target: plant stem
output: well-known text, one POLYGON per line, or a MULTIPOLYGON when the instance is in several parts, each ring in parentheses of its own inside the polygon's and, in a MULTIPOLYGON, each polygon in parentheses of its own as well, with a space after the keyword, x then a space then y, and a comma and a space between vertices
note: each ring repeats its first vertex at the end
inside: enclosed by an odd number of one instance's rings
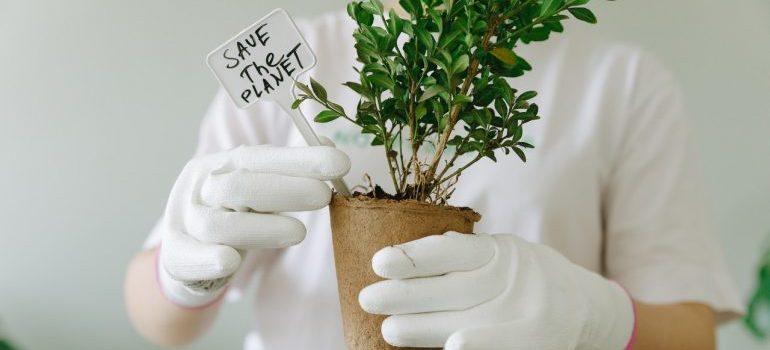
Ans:
POLYGON ((395 170, 392 164, 391 159, 390 151, 387 146, 385 149, 386 157, 389 169, 390 176, 394 186, 394 191, 397 191, 399 186, 396 175, 395 170))
MULTIPOLYGON (((437 178, 434 176, 450 137, 458 120, 459 114, 462 108, 459 104, 452 107, 450 116, 447 125, 440 135, 439 141, 436 150, 427 170, 425 171, 423 181, 430 183, 434 181, 444 182, 443 174, 437 178)), ((490 25, 482 41, 482 49, 489 52, 491 38, 495 35, 498 25, 509 18, 518 14, 526 8, 533 0, 526 0, 514 11, 509 15, 504 17, 491 17, 489 20, 490 25)), ((469 64, 469 68, 461 89, 461 94, 467 94, 472 84, 473 79, 478 72, 479 60, 474 57, 469 64)), ((516 36, 549 18, 549 16, 543 16, 521 28, 515 31, 511 36, 516 36)), ((467 168, 468 165, 446 178, 450 178, 460 173, 467 168)), ((566 2, 557 12, 564 10, 570 5, 566 2)), ((469 164, 473 164, 483 157, 482 155, 469 164)), ((490 13, 494 16, 494 10, 490 13)))
POLYGON ((399 153, 401 173, 401 178, 399 184, 396 195, 400 195, 405 185, 408 176, 409 170, 409 165, 406 165, 403 150, 403 128, 404 128, 403 124, 400 124, 399 137, 398 141, 399 143, 399 153))
POLYGON ((456 171, 447 176, 442 180, 438 183, 441 184, 448 180, 460 175, 465 170, 483 158, 483 156, 480 152, 475 158, 465 165, 460 168, 456 171))
MULTIPOLYGON (((427 170, 425 172, 425 180, 431 183, 434 179, 434 175, 442 157, 448 141, 458 120, 461 109, 461 105, 454 105, 451 110, 449 120, 445 128, 441 133, 436 150, 427 170)), ((461 89, 461 94, 467 94, 472 84, 473 79, 478 72, 479 64, 478 58, 474 57, 469 64, 469 68, 461 89)), ((490 18, 490 26, 485 35, 482 42, 482 47, 484 51, 488 51, 490 41, 502 19, 498 17, 490 18)), ((494 17, 494 11, 490 11, 492 12, 494 17)))
POLYGON ((379 125, 382 131, 383 147, 385 151, 386 159, 388 166, 391 179, 394 185, 394 190, 397 190, 398 186, 398 182, 396 178, 396 171, 393 164, 394 158, 391 153, 392 148, 391 136, 388 131, 383 118, 380 112, 381 108, 381 103, 380 98, 381 97, 377 96, 374 101, 377 112, 379 125))
MULTIPOLYGON (((408 119, 410 131, 410 140, 412 151, 411 160, 410 158, 409 164, 414 167, 413 172, 415 185, 419 182, 421 171, 420 171, 418 155, 419 155, 420 142, 417 133, 417 123, 415 111, 415 100, 416 98, 415 93, 417 89, 416 83, 413 80, 410 84, 410 97, 408 113, 408 119)), ((405 178, 403 182, 407 182, 405 178)), ((408 173, 408 166, 407 171, 408 173)))
MULTIPOLYGON (((410 159, 410 160, 407 164, 403 166, 404 170, 403 174, 402 172, 401 184, 398 190, 397 196, 398 194, 398 196, 402 195, 405 190, 407 185, 407 181, 409 173, 409 170, 412 164, 413 159, 410 159)), ((403 165, 403 160, 402 163, 403 165)))
POLYGON ((449 170, 453 167, 455 162, 458 158, 460 155, 460 151, 459 151, 464 144, 470 139, 470 133, 456 146, 455 150, 455 154, 453 156, 444 168, 439 174, 440 175, 436 176, 436 181, 442 182, 441 181, 448 170, 449 170))

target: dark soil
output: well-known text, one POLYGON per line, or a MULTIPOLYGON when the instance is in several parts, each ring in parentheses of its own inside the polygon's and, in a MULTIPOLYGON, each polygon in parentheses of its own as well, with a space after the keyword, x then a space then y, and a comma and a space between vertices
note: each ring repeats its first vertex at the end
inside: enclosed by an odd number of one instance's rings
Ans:
POLYGON ((476 215, 480 215, 471 208, 467 207, 457 207, 446 204, 436 204, 420 201, 404 196, 395 196, 386 192, 379 186, 375 186, 374 190, 368 192, 354 191, 351 197, 357 200, 364 201, 372 200, 376 201, 400 203, 429 207, 436 207, 444 209, 463 211, 463 212, 468 211, 472 212, 476 215))

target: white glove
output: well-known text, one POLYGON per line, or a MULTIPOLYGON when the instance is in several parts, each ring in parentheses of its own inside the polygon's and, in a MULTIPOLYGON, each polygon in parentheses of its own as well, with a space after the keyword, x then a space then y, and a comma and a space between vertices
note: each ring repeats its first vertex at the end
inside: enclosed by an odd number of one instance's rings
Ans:
POLYGON ((332 147, 283 148, 266 146, 243 146, 229 151, 195 158, 187 164, 172 189, 162 223, 163 234, 159 257, 158 277, 161 288, 168 299, 182 307, 199 307, 215 301, 224 291, 224 287, 240 265, 243 251, 252 249, 281 248, 301 243, 307 230, 299 220, 274 213, 315 210, 327 206, 331 197, 331 190, 323 181, 342 177, 350 169, 350 160, 344 153, 332 147))
POLYGON ((376 274, 387 279, 364 288, 358 296, 363 309, 371 314, 390 315, 382 324, 382 335, 390 345, 402 347, 442 347, 446 349, 481 350, 504 349, 508 350, 625 349, 629 346, 635 326, 634 308, 630 298, 620 286, 571 262, 547 246, 529 243, 511 235, 471 235, 449 233, 439 236, 433 236, 380 250, 373 258, 373 268, 376 274))

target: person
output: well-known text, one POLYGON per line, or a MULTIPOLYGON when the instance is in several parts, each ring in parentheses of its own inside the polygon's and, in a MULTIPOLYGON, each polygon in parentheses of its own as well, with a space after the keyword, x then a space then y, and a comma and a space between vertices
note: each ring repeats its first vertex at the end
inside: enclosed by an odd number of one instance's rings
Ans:
MULTIPOLYGON (((678 85, 659 61, 635 46, 599 40, 576 26, 546 42, 520 47, 521 55, 535 64, 532 72, 511 82, 514 87, 539 91, 542 118, 527 129, 529 140, 536 145, 525 165, 513 157, 479 164, 464 174, 451 203, 471 207, 484 214, 474 237, 450 233, 383 249, 373 257, 373 270, 386 279, 361 291, 360 304, 365 311, 389 316, 381 327, 384 339, 394 346, 441 347, 455 349, 714 349, 716 324, 738 317, 743 311, 715 240, 710 235, 698 178, 688 144, 690 137, 678 85), (408 252, 413 263, 407 263, 400 251, 408 252)), ((324 181, 341 177, 356 184, 364 173, 384 183, 387 177, 381 149, 369 146, 369 139, 352 125, 333 123, 318 125, 318 134, 329 136, 336 146, 307 147, 287 116, 271 103, 261 103, 240 111, 220 90, 203 121, 196 155, 184 168, 172 190, 165 213, 128 269, 125 284, 127 309, 136 330, 152 342, 163 345, 187 344, 203 334, 215 319, 224 295, 236 300, 254 282, 254 325, 245 342, 245 349, 345 349, 326 206, 332 193, 324 181)), ((311 75, 331 89, 328 93, 352 111, 357 98, 338 83, 356 79, 352 33, 354 25, 342 11, 301 22, 299 26, 320 59, 311 75)), ((304 104, 305 115, 316 115, 318 107, 304 104)))

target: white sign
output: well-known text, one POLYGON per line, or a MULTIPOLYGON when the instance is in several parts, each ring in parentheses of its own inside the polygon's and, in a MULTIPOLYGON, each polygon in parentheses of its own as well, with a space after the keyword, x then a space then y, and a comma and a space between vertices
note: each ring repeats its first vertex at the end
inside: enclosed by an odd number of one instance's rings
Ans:
MULTIPOLYGON (((316 57, 296 26, 289 14, 284 9, 276 9, 210 53, 207 58, 207 64, 237 107, 244 109, 261 100, 274 101, 293 119, 294 123, 309 145, 318 147, 321 143, 308 121, 299 110, 289 108, 295 99, 294 88, 298 76, 312 68, 316 63, 316 57)), ((349 191, 342 180, 334 180, 332 183, 339 194, 349 195, 349 191)))
POLYGON ((313 67, 317 59, 287 12, 282 9, 276 9, 236 36, 209 54, 207 58, 208 65, 238 108, 246 108, 261 99, 276 100, 279 93, 289 92, 298 76, 313 67))

